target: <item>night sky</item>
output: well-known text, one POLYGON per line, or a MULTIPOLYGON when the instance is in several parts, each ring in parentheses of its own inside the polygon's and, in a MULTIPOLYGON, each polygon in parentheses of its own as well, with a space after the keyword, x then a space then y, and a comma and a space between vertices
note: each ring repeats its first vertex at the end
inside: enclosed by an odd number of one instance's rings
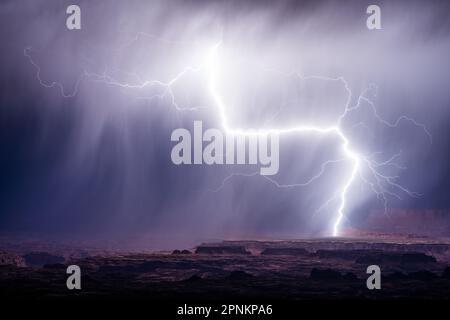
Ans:
MULTIPOLYGON (((220 128, 220 123, 203 74, 189 74, 172 88, 180 108, 197 108, 193 110, 176 111, 169 96, 148 99, 162 88, 123 88, 111 82, 134 83, 156 79, 168 81, 188 64, 201 62, 205 48, 221 39, 227 51, 229 78, 224 80, 230 105, 230 120, 242 126, 258 127, 271 121, 278 126, 308 118, 323 120, 345 104, 346 92, 341 82, 296 79, 267 71, 274 69, 284 72, 345 78, 352 92, 351 105, 355 105, 365 88, 379 115, 391 124, 404 115, 425 126, 432 137, 432 143, 423 128, 410 121, 400 121, 395 128, 377 121, 372 108, 366 104, 346 117, 342 125, 355 147, 366 154, 377 153, 379 163, 401 151, 396 167, 383 168, 383 173, 398 176, 397 183, 421 194, 417 199, 397 191, 401 200, 388 195, 388 208, 450 208, 449 123, 450 115, 450 4, 446 1, 375 1, 382 9, 382 30, 366 29, 366 8, 372 1, 133 1, 4 1, 0 4, 1 33, 0 182, 0 230, 2 234, 44 234, 59 238, 81 236, 88 238, 146 235, 160 239, 178 238, 189 239, 316 236, 327 232, 337 207, 337 202, 319 212, 315 212, 337 189, 348 166, 333 166, 311 186, 280 189, 259 175, 229 179, 220 191, 214 192, 229 174, 257 172, 259 166, 175 166, 171 161, 171 132, 177 128, 192 128, 193 120, 202 120, 205 126, 220 128), (73 2, 81 7, 82 30, 66 29, 66 7, 73 2), (46 86, 40 85, 37 74, 46 86)), ((301 183, 319 171, 322 162, 338 153, 335 140, 317 136, 290 135, 280 138, 280 172, 273 179, 283 184, 301 183)), ((368 185, 358 179, 349 193, 344 226, 357 227, 372 209, 384 207, 368 185)))

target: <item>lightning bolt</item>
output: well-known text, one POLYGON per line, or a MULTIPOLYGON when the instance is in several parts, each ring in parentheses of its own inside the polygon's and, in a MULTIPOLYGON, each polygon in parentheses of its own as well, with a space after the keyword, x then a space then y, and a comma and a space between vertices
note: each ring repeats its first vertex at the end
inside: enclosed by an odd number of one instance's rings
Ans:
MULTIPOLYGON (((157 87, 161 89, 160 93, 138 98, 149 99, 169 97, 172 106, 178 111, 195 111, 200 107, 179 107, 172 86, 187 74, 193 72, 206 71, 208 79, 208 94, 212 97, 220 119, 223 130, 232 135, 249 136, 265 136, 271 134, 281 135, 296 134, 306 134, 329 135, 338 138, 343 155, 342 159, 328 160, 322 164, 319 172, 304 182, 292 184, 281 184, 267 176, 261 176, 278 188, 293 188, 307 186, 321 177, 325 172, 327 167, 334 163, 345 161, 351 163, 351 168, 332 198, 328 200, 316 211, 320 211, 336 200, 339 204, 333 221, 332 236, 339 236, 341 223, 345 216, 349 191, 355 180, 359 178, 371 188, 378 198, 384 202, 385 212, 387 212, 387 196, 400 197, 399 193, 404 193, 412 197, 416 197, 420 194, 409 190, 396 182, 398 177, 386 175, 381 172, 382 168, 391 166, 401 170, 406 169, 395 162, 401 156, 400 152, 383 161, 377 161, 375 157, 380 153, 367 155, 354 149, 349 138, 342 128, 342 121, 349 113, 363 107, 363 103, 371 109, 374 116, 380 123, 389 127, 396 128, 403 120, 423 129, 432 143, 432 136, 424 125, 406 116, 401 116, 393 122, 389 122, 380 116, 374 104, 366 95, 369 90, 376 91, 375 85, 362 92, 358 97, 356 105, 351 106, 352 94, 350 87, 343 77, 310 76, 306 77, 295 73, 288 75, 299 77, 303 79, 315 79, 342 82, 348 97, 343 111, 339 116, 335 124, 331 126, 317 126, 313 124, 301 124, 291 127, 255 129, 245 129, 235 128, 229 124, 226 105, 220 92, 217 81, 221 77, 218 51, 222 45, 222 40, 206 50, 206 64, 196 68, 187 66, 169 81, 152 80, 138 81, 138 83, 125 83, 117 80, 109 74, 107 69, 103 74, 92 73, 85 70, 76 82, 72 92, 67 93, 61 83, 44 81, 41 76, 41 67, 32 59, 31 52, 32 48, 28 47, 24 49, 24 54, 36 71, 35 75, 40 85, 46 88, 58 88, 64 98, 74 97, 78 92, 79 86, 83 78, 126 89, 141 89, 151 87, 157 87), (367 169, 368 175, 363 173, 363 167, 367 169)), ((252 177, 260 176, 256 173, 234 173, 226 177, 214 192, 219 192, 234 176, 252 177)), ((148 35, 140 33, 132 40, 137 41, 139 37, 148 35)), ((364 126, 364 122, 356 125, 364 126)), ((138 80, 141 77, 135 75, 138 80)))

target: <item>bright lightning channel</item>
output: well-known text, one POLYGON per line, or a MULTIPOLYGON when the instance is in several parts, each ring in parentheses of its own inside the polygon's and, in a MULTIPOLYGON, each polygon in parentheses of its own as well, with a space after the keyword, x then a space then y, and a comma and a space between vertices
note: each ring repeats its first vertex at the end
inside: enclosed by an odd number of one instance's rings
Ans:
MULTIPOLYGON (((339 236, 341 223, 345 216, 348 194, 353 182, 359 177, 364 183, 368 184, 377 197, 384 202, 385 212, 387 212, 387 195, 400 198, 399 194, 387 189, 388 187, 416 198, 419 194, 411 191, 396 182, 397 177, 382 174, 378 168, 392 166, 398 169, 406 169, 393 162, 401 155, 399 153, 384 161, 378 162, 371 156, 366 156, 352 148, 350 141, 341 128, 341 122, 348 113, 361 107, 362 102, 366 102, 372 110, 374 117, 383 124, 390 127, 397 127, 401 121, 407 121, 418 127, 422 128, 432 142, 431 135, 424 125, 406 116, 402 116, 392 123, 385 120, 379 115, 372 101, 365 96, 365 92, 360 95, 355 106, 350 106, 352 94, 347 82, 341 77, 334 78, 321 76, 300 77, 304 79, 318 79, 342 82, 348 94, 348 98, 343 112, 338 118, 334 126, 322 127, 311 124, 302 124, 294 127, 247 130, 235 128, 229 125, 226 111, 226 107, 216 81, 221 77, 218 56, 218 51, 222 44, 221 40, 209 49, 206 56, 206 65, 200 68, 186 67, 169 81, 150 80, 142 81, 137 84, 123 83, 108 75, 106 71, 102 74, 97 74, 84 70, 83 74, 79 77, 72 92, 67 94, 61 82, 47 82, 42 79, 40 66, 32 59, 30 46, 24 49, 24 55, 34 67, 36 71, 35 75, 40 85, 46 88, 58 88, 64 98, 74 97, 78 92, 79 86, 83 78, 127 89, 140 89, 153 86, 158 86, 164 89, 162 93, 140 98, 147 99, 162 98, 169 96, 172 105, 178 111, 193 111, 199 109, 195 107, 183 108, 178 105, 171 86, 189 72, 196 72, 205 69, 208 76, 208 90, 217 108, 223 129, 230 134, 246 136, 276 134, 280 135, 294 133, 310 133, 336 136, 340 141, 344 159, 328 160, 322 164, 320 172, 305 182, 287 185, 279 183, 270 177, 262 176, 279 188, 286 188, 306 186, 322 176, 327 165, 340 161, 347 161, 351 163, 351 169, 341 187, 335 192, 333 197, 325 202, 318 210, 319 211, 326 207, 334 200, 339 199, 339 205, 336 212, 333 224, 332 235, 339 236), (365 176, 361 169, 364 163, 372 179, 365 176)), ((258 175, 254 173, 248 174, 234 173, 224 179, 221 185, 216 191, 220 190, 228 180, 236 176, 252 177, 258 175)), ((141 33, 132 41, 137 41, 139 37, 145 35, 141 33)))
POLYGON ((209 77, 209 90, 219 110, 224 130, 230 134, 247 136, 250 135, 257 135, 262 136, 270 134, 279 134, 298 133, 309 132, 321 134, 332 134, 337 135, 341 142, 343 151, 346 157, 352 164, 352 169, 344 185, 340 194, 341 200, 333 226, 332 236, 339 236, 339 228, 343 217, 346 204, 346 199, 347 193, 359 170, 360 156, 350 148, 350 142, 341 130, 339 125, 328 127, 320 127, 312 125, 304 125, 293 127, 278 129, 250 130, 236 129, 230 127, 226 116, 225 105, 218 90, 216 81, 220 76, 220 70, 217 55, 217 51, 222 43, 218 43, 209 51, 207 67, 209 77))

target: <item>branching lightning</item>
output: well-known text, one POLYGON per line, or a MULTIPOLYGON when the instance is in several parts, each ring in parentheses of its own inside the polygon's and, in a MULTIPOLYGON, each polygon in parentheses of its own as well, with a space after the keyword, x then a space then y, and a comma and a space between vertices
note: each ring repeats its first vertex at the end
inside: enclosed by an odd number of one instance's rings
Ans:
MULTIPOLYGON (((287 127, 251 130, 236 128, 230 125, 227 115, 227 109, 218 84, 221 74, 218 52, 222 45, 222 40, 205 51, 205 64, 199 67, 187 66, 177 74, 170 81, 150 80, 140 81, 136 83, 126 83, 116 80, 106 71, 102 74, 91 73, 85 70, 76 82, 72 92, 67 93, 62 84, 57 82, 47 82, 42 79, 40 66, 33 60, 30 47, 24 49, 24 54, 36 71, 35 75, 40 84, 46 88, 57 88, 63 97, 68 98, 74 97, 78 92, 81 81, 87 79, 126 89, 141 89, 151 87, 159 87, 162 91, 151 96, 139 97, 145 99, 149 99, 169 97, 172 106, 178 111, 195 111, 199 107, 181 107, 177 102, 172 86, 190 72, 206 71, 208 82, 207 92, 213 100, 220 119, 222 128, 229 134, 246 136, 275 134, 279 135, 300 134, 329 135, 339 139, 343 158, 328 160, 321 164, 319 171, 304 182, 292 184, 281 184, 267 176, 261 176, 278 188, 288 188, 305 187, 323 176, 328 166, 338 162, 348 162, 352 166, 338 189, 334 192, 333 197, 324 202, 317 211, 321 211, 335 201, 339 204, 333 221, 332 235, 337 237, 340 233, 340 229, 348 204, 348 195, 355 180, 359 178, 368 185, 376 195, 378 199, 382 200, 386 210, 388 196, 399 198, 402 193, 416 198, 418 194, 400 185, 397 181, 398 177, 386 175, 381 172, 381 168, 390 167, 402 170, 406 169, 395 162, 402 153, 396 154, 385 160, 379 161, 374 158, 378 153, 366 155, 354 149, 349 138, 342 128, 342 121, 349 113, 362 107, 363 103, 371 109, 374 116, 380 123, 389 127, 396 127, 404 120, 423 129, 431 142, 432 136, 424 125, 406 116, 402 116, 393 122, 388 122, 379 115, 374 103, 367 96, 368 90, 376 90, 376 87, 370 88, 360 94, 355 105, 351 106, 352 92, 346 80, 342 77, 310 76, 306 77, 295 74, 288 75, 298 77, 302 79, 317 79, 327 81, 336 81, 341 82, 347 93, 347 100, 342 112, 337 119, 334 125, 323 127, 308 123, 302 123, 292 127, 287 127)), ((225 178, 222 183, 214 192, 219 192, 229 180, 236 176, 249 177, 259 176, 258 173, 233 173, 225 178)), ((139 33, 133 41, 137 41, 140 35, 139 33)), ((364 126, 364 122, 357 124, 364 126)), ((141 78, 136 75, 137 80, 141 78)))

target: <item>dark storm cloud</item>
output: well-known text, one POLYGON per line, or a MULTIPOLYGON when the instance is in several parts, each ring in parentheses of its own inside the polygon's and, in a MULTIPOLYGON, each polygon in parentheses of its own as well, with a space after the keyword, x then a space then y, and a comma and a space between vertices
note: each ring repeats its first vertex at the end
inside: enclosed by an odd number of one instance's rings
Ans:
MULTIPOLYGON (((332 212, 313 215, 316 208, 332 193, 339 181, 339 168, 335 168, 310 189, 297 188, 279 190, 261 177, 234 179, 217 193, 207 191, 221 186, 223 178, 233 172, 255 172, 255 167, 175 167, 170 160, 170 133, 177 127, 191 128, 193 119, 202 119, 210 126, 220 126, 212 108, 195 112, 176 112, 167 99, 140 100, 135 97, 149 92, 125 90, 90 79, 83 79, 76 85, 84 69, 100 75, 106 70, 122 81, 135 81, 134 72, 149 78, 169 79, 183 67, 183 59, 197 54, 191 44, 213 42, 222 36, 225 43, 259 59, 285 71, 346 77, 356 97, 369 84, 376 83, 379 87, 376 103, 380 113, 391 122, 404 113, 425 124, 433 136, 432 145, 422 130, 406 122, 394 129, 376 123, 367 107, 352 117, 368 119, 369 131, 353 132, 355 145, 372 152, 380 149, 389 155, 403 149, 401 161, 409 170, 398 172, 401 183, 423 194, 419 199, 390 200, 397 207, 449 207, 449 120, 450 44, 449 3, 434 1, 381 1, 383 31, 368 31, 365 27, 365 8, 372 2, 355 1, 77 1, 82 9, 82 31, 68 31, 65 27, 65 9, 71 1, 4 1, 0 4, 2 48, 0 131, 0 224, 3 232, 44 231, 59 234, 86 234, 90 236, 124 234, 150 234, 161 238, 175 236, 188 238, 221 237, 295 236, 319 233, 328 228, 332 212), (41 69, 41 76, 47 84, 56 81, 63 85, 66 95, 78 90, 74 97, 62 98, 60 87, 44 88, 36 78, 36 70, 23 53, 26 47, 31 47, 29 53, 41 69), (139 33, 153 34, 159 38, 146 36, 139 33)), ((318 169, 319 162, 337 151, 332 141, 312 140, 300 138, 281 141, 280 181, 287 184, 302 181, 318 169)), ((369 208, 382 206, 366 188, 357 183, 347 223, 363 218, 369 208)), ((211 104, 197 79, 187 79, 177 90, 177 97, 184 103, 211 104)), ((293 114, 285 114, 278 119, 292 119, 293 114)))

